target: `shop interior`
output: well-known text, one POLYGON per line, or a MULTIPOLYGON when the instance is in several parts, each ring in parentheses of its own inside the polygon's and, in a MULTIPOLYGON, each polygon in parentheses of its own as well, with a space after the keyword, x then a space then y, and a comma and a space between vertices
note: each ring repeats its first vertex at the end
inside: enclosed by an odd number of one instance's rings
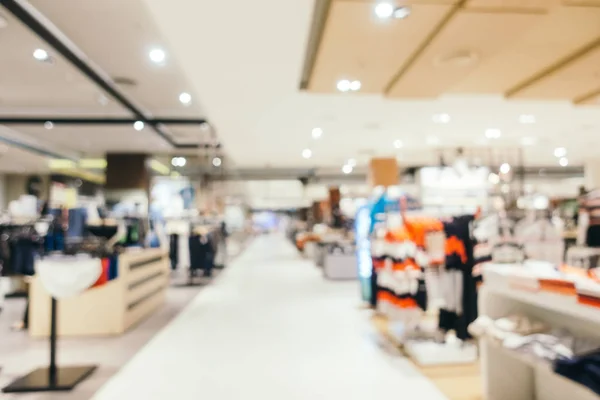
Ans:
POLYGON ((235 1, 149 0, 0 0, 0 209, 0 399, 19 400, 238 399, 241 393, 251 399, 358 399, 388 396, 428 400, 600 400, 600 84, 597 65, 600 53, 600 0, 379 0, 235 1))

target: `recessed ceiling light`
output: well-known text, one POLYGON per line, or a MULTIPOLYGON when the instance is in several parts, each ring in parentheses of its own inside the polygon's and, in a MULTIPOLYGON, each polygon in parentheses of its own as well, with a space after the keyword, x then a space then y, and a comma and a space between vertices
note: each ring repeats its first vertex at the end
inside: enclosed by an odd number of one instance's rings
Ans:
POLYGON ((400 140, 395 140, 393 144, 396 149, 399 149, 403 147, 403 142, 400 140))
POLYGON ((166 54, 163 49, 155 48, 149 52, 149 57, 151 61, 157 64, 163 63, 164 62, 166 58, 166 54))
POLYGON ((393 14, 394 18, 399 19, 403 19, 407 18, 410 14, 411 13, 411 9, 409 7, 403 6, 404 7, 399 7, 395 9, 393 14))
POLYGON ((33 56, 36 60, 41 61, 47 61, 51 58, 50 57, 47 51, 42 49, 37 48, 33 53, 33 56))
POLYGON ((4 28, 8 26, 8 24, 7 20, 4 16, 0 14, 0 28, 4 28))
POLYGON ((205 132, 210 130, 210 124, 206 122, 204 122, 200 124, 200 129, 205 132))
POLYGON ((337 89, 342 92, 347 92, 352 89, 351 88, 352 83, 348 80, 345 79, 343 80, 338 81, 337 85, 337 89))
POLYGON ((312 130, 312 137, 315 139, 319 139, 323 134, 323 129, 318 127, 312 130))
POLYGON ((356 80, 355 80, 350 83, 350 90, 353 91, 358 91, 360 90, 362 85, 360 81, 356 80))
POLYGON ((439 114, 435 114, 432 118, 435 123, 445 124, 450 122, 451 118, 449 114, 445 113, 441 113, 439 114))
POLYGON ((185 92, 184 92, 179 95, 179 100, 182 104, 187 105, 188 105, 191 103, 192 99, 191 95, 189 93, 185 92))
POLYGON ((350 165, 347 164, 342 167, 342 172, 345 174, 349 174, 353 171, 353 167, 350 165))
POLYGON ((53 129, 54 125, 51 121, 47 121, 44 123, 44 127, 48 130, 49 130, 53 129))
POLYGON ((500 182, 500 178, 497 174, 493 173, 490 173, 488 177, 488 181, 492 184, 497 184, 500 182))
POLYGON ((185 157, 173 157, 171 161, 171 164, 176 167, 183 167, 186 165, 187 161, 185 157))
POLYGON ((375 7, 375 13, 378 18, 382 19, 386 19, 391 17, 394 13, 395 9, 394 5, 388 2, 379 2, 375 7))
POLYGON ((109 103, 109 99, 104 95, 101 94, 98 98, 97 100, 100 105, 105 106, 109 103))
POLYGON ((221 158, 217 157, 214 157, 212 161, 213 166, 218 167, 220 167, 222 163, 222 162, 221 158))
POLYGON ((511 168, 510 164, 506 163, 503 163, 500 167, 500 172, 503 174, 508 174, 510 172, 511 168))
POLYGON ((349 166, 354 167, 356 166, 356 159, 355 159, 352 158, 347 161, 347 165, 351 165, 349 166))
POLYGON ((312 156, 312 152, 311 150, 307 148, 302 151, 302 157, 306 159, 310 159, 312 156))
POLYGON ((140 131, 144 129, 144 122, 140 121, 136 121, 133 126, 136 131, 140 131))
POLYGON ((561 159, 560 157, 559 164, 563 167, 564 167, 568 166, 568 162, 569 163, 567 158, 566 157, 562 157, 561 159))
POLYGON ((438 145, 440 142, 439 138, 438 138, 434 136, 430 136, 428 137, 427 137, 426 141, 428 145, 438 145))
POLYGON ((485 130, 485 136, 490 139, 496 139, 500 138, 502 134, 501 130, 493 128, 492 128, 485 130))
POLYGON ((532 124, 536 123, 536 118, 534 115, 528 114, 524 114, 519 116, 519 122, 523 124, 532 124))
POLYGON ((566 148, 562 147, 559 147, 554 150, 554 156, 560 158, 560 157, 564 157, 566 156, 567 152, 566 148))
POLYGON ((537 140, 536 138, 532 137, 523 137, 522 139, 521 137, 521 142, 522 146, 532 146, 536 144, 537 140))

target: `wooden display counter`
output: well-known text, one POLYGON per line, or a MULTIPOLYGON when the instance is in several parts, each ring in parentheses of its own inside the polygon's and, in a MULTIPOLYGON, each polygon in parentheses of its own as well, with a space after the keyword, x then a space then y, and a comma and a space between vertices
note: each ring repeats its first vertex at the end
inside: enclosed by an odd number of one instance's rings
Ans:
MULTIPOLYGON (((91 288, 76 297, 58 301, 58 337, 75 336, 101 336, 122 334, 134 325, 147 317, 163 303, 170 278, 170 265, 168 253, 161 249, 144 249, 140 250, 131 250, 119 256, 117 277, 102 286, 91 288)), ((42 286, 39 280, 34 277, 29 290, 30 299, 29 330, 31 337, 48 337, 50 329, 50 296, 42 286)))

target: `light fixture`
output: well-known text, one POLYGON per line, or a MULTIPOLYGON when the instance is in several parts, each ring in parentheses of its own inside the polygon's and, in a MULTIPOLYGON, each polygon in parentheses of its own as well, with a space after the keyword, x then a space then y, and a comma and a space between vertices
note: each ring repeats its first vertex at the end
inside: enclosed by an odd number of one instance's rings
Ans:
POLYGON ((200 124, 200 129, 205 132, 210 130, 210 124, 206 122, 204 122, 200 124))
POLYGON ((404 6, 403 7, 399 7, 395 9, 393 15, 395 19, 404 19, 410 15, 411 11, 412 10, 408 7, 404 6))
POLYGON ((179 100, 182 104, 187 105, 189 105, 191 102, 192 98, 190 94, 186 92, 184 92, 179 95, 179 100))
POLYGON ((322 136, 323 132, 323 129, 318 127, 312 130, 312 136, 314 139, 318 139, 322 136))
POLYGON ((494 173, 490 173, 488 177, 488 181, 492 184, 496 185, 497 184, 500 182, 500 176, 494 173))
POLYGON ((44 61, 48 61, 50 58, 50 57, 47 51, 42 49, 37 48, 33 53, 33 56, 36 60, 44 62, 44 61))
POLYGON ((356 80, 355 80, 350 83, 350 90, 353 91, 358 91, 361 89, 362 85, 360 81, 356 80))
POLYGON ((185 157, 173 157, 171 161, 171 164, 175 167, 183 167, 186 165, 187 161, 185 157))
POLYGON ((536 118, 534 115, 528 114, 523 114, 519 116, 519 122, 523 124, 532 124, 536 123, 536 118))
POLYGON ((349 158, 346 164, 352 166, 350 167, 355 167, 356 165, 356 160, 352 158, 350 160, 349 158))
POLYGON ((212 161, 213 166, 218 167, 220 167, 222 163, 222 162, 221 158, 217 157, 214 157, 212 161))
POLYGON ((45 129, 49 130, 53 129, 54 125, 51 121, 46 121, 44 124, 45 129))
POLYGON ((485 130, 485 136, 489 139, 497 139, 501 137, 502 133, 500 129, 492 128, 485 130))
POLYGON ((309 149, 307 148, 302 151, 302 157, 306 159, 310 159, 312 156, 312 151, 309 149))
POLYGON ((403 147, 403 143, 402 140, 395 140, 393 144, 396 149, 399 149, 403 147))
POLYGON ((354 168, 350 165, 347 164, 342 167, 342 171, 344 174, 348 174, 352 173, 353 169, 354 168))
POLYGON ((445 113, 440 113, 442 114, 435 114, 432 118, 435 123, 445 124, 450 122, 451 118, 449 114, 445 113))
POLYGON ((100 105, 105 106, 109 103, 109 99, 105 96, 106 95, 100 94, 97 100, 100 105))
POLYGON ((351 88, 351 82, 348 80, 345 79, 343 80, 338 81, 337 85, 337 89, 342 92, 348 92, 351 88))
POLYGON ((166 57, 166 53, 162 49, 158 48, 153 48, 149 53, 149 57, 151 61, 157 64, 163 63, 165 61, 166 57))
POLYGON ((569 166, 568 165, 569 163, 567 158, 566 157, 562 157, 561 159, 560 157, 559 164, 563 167, 569 166))
POLYGON ((524 146, 531 146, 535 145, 537 141, 536 138, 532 137, 524 137, 522 138, 521 139, 521 145, 524 146))
POLYGON ((0 28, 4 28, 8 26, 8 24, 7 20, 4 16, 0 14, 0 28))
POLYGON ((554 156, 558 158, 565 157, 567 153, 567 152, 566 148, 562 147, 559 147, 554 150, 554 156))
POLYGON ((508 174, 510 172, 511 168, 510 164, 506 163, 503 163, 500 167, 500 172, 503 174, 508 174))
POLYGON ((140 121, 136 121, 133 126, 136 131, 140 131, 144 129, 144 122, 140 121))
POLYGON ((375 13, 378 18, 383 19, 391 18, 394 13, 395 9, 394 5, 388 2, 379 2, 375 7, 375 13))

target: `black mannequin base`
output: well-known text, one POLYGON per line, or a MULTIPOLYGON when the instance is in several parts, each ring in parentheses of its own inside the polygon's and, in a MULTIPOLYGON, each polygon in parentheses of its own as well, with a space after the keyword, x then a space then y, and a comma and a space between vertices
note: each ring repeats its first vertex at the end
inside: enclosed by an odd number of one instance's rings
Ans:
POLYGON ((39 368, 22 377, 17 379, 2 390, 5 393, 25 393, 38 392, 61 391, 70 391, 94 372, 97 366, 77 366, 75 367, 67 367, 57 368, 53 379, 48 367, 39 368))

